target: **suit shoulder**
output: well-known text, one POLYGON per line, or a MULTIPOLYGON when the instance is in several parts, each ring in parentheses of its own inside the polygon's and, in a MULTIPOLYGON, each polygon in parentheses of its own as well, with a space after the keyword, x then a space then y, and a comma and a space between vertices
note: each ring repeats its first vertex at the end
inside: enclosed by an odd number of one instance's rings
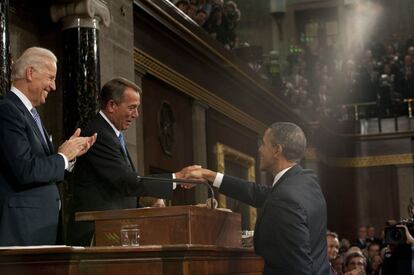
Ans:
POLYGON ((313 170, 305 169, 298 173, 291 175, 285 179, 283 183, 277 192, 277 196, 281 196, 289 200, 295 201, 304 197, 303 194, 307 194, 317 192, 322 192, 319 185, 319 181, 317 176, 313 170))
POLYGON ((7 99, 5 99, 0 101, 0 118, 4 120, 6 119, 10 119, 14 120, 19 119, 20 121, 23 117, 24 116, 22 112, 14 103, 7 99))
POLYGON ((98 115, 96 115, 96 116, 92 118, 82 132, 82 135, 87 136, 89 136, 95 133, 99 133, 97 134, 103 136, 106 132, 107 134, 107 129, 103 123, 98 115))

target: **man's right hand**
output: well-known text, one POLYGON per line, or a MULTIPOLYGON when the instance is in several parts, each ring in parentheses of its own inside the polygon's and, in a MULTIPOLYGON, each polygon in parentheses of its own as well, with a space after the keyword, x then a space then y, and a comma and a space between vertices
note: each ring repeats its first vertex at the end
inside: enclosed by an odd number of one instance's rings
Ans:
POLYGON ((190 179, 204 179, 210 182, 213 182, 217 174, 217 173, 208 169, 200 168, 196 168, 198 169, 192 169, 190 172, 189 170, 185 176, 185 178, 190 179))
POLYGON ((64 142, 58 149, 58 153, 65 155, 68 161, 72 161, 75 158, 82 155, 88 151, 91 146, 95 143, 97 136, 96 132, 93 136, 87 137, 80 137, 80 132, 82 131, 78 128, 70 138, 70 139, 64 142))

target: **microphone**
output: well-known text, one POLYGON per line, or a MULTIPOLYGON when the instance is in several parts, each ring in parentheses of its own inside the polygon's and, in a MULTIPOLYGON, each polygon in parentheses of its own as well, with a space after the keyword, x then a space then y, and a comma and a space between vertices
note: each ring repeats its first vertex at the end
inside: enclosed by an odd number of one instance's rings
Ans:
MULTIPOLYGON (((182 179, 162 178, 153 177, 139 176, 138 174, 137 179, 139 181, 156 181, 160 182, 177 183, 183 183, 199 185, 206 185, 208 188, 210 192, 212 200, 214 199, 214 191, 211 185, 204 181, 200 181, 187 179, 182 179)), ((214 203, 212 201, 211 205, 211 209, 215 209, 214 203)))

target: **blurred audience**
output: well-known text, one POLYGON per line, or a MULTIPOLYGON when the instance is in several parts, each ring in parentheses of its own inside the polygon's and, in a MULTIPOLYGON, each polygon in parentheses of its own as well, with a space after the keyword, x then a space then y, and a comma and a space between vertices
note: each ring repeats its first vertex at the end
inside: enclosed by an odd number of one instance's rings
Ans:
POLYGON ((236 28, 241 18, 241 13, 234 1, 212 0, 179 0, 175 2, 175 6, 192 19, 209 34, 224 45, 225 48, 230 49, 236 47, 237 41, 236 28))
MULTIPOLYGON (((394 117, 408 114, 408 106, 404 99, 414 99, 414 32, 404 41, 401 35, 393 33, 388 41, 373 40, 359 50, 355 47, 345 50, 343 45, 334 44, 316 47, 310 45, 311 39, 307 38, 305 34, 301 34, 300 44, 291 44, 285 62, 274 56, 274 51, 253 60, 256 64, 251 68, 263 78, 271 81, 275 93, 286 101, 295 111, 303 114, 312 120, 320 120, 326 118, 341 120, 355 119, 354 105, 359 103, 359 118, 380 117, 394 117)), ((239 44, 236 29, 241 17, 241 13, 234 1, 214 0, 171 0, 175 6, 189 17, 214 38, 223 44, 224 48, 237 50, 246 45, 251 46, 246 41, 239 44)))
MULTIPOLYGON (((414 98, 414 44, 406 42, 409 47, 403 47, 403 43, 399 40, 397 35, 393 35, 388 44, 375 41, 368 44, 363 50, 351 49, 345 52, 340 45, 334 45, 313 49, 305 42, 299 45, 291 45, 286 61, 277 61, 280 68, 278 75, 282 84, 278 86, 274 85, 275 93, 286 98, 286 102, 294 109, 316 120, 327 117, 341 120, 354 118, 354 109, 353 104, 363 104, 360 108, 360 117, 390 117, 408 114, 407 105, 403 99, 414 98)), ((264 78, 273 79, 275 75, 273 71, 269 70, 261 73, 264 78)), ((271 60, 264 60, 263 67, 270 67, 271 60)))
POLYGON ((348 240, 344 238, 339 243, 339 238, 337 234, 331 231, 326 232, 327 244, 327 255, 329 259, 331 267, 331 274, 336 275, 361 275, 365 274, 370 275, 379 275, 381 271, 383 261, 383 257, 380 252, 382 240, 377 239, 378 242, 369 242, 366 233, 367 233, 365 225, 358 228, 358 242, 355 242, 355 245, 351 246, 348 240), (362 246, 363 242, 368 245, 362 249, 356 245, 362 246))

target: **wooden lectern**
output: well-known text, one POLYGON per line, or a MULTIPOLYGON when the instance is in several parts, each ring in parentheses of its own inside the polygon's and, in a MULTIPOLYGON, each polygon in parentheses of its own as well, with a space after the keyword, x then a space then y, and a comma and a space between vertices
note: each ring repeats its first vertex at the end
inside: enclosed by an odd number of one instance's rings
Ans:
POLYGON ((103 246, 120 245, 120 230, 122 226, 134 224, 137 225, 140 231, 140 245, 175 245, 179 244, 202 245, 213 245, 223 247, 240 247, 241 239, 241 219, 240 214, 236 213, 195 206, 175 206, 163 208, 147 208, 103 211, 89 212, 80 212, 76 213, 76 221, 81 222, 95 222, 95 240, 96 246, 103 246))
POLYGON ((25 275, 29 274, 38 275, 93 275, 97 274, 104 275, 134 274, 159 275, 261 275, 263 271, 263 260, 254 254, 253 249, 240 247, 240 215, 236 213, 226 212, 193 206, 177 206, 165 208, 150 208, 76 213, 76 219, 80 222, 95 222, 97 247, 38 246, 32 247, 0 247, 0 274, 25 275), (122 226, 136 224, 141 232, 140 246, 120 246, 120 230, 122 226))

